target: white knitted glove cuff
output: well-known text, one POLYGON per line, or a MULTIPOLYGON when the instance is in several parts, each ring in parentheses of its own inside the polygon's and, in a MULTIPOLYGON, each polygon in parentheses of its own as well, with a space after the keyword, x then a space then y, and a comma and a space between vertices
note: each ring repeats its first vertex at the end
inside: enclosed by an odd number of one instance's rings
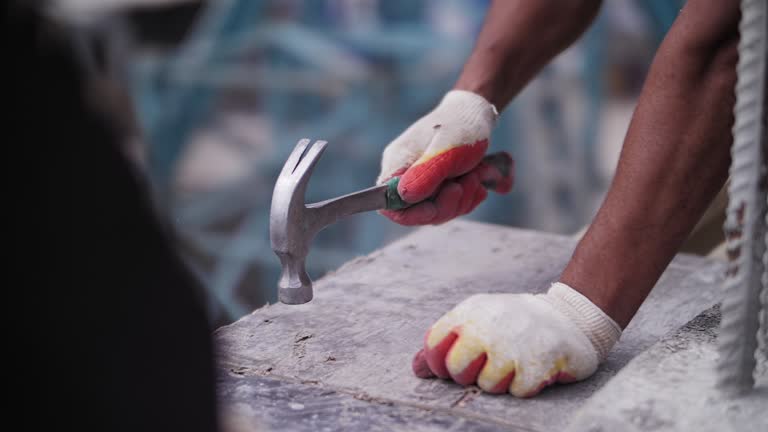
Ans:
POLYGON ((491 126, 495 125, 498 114, 496 107, 481 96, 473 92, 462 90, 452 90, 446 93, 435 111, 449 110, 453 112, 461 124, 475 124, 480 121, 488 122, 491 126))
POLYGON ((572 321, 589 339, 598 355, 598 362, 604 361, 608 353, 621 336, 622 331, 619 325, 586 297, 562 282, 552 284, 546 295, 541 296, 546 300, 556 309, 572 321))

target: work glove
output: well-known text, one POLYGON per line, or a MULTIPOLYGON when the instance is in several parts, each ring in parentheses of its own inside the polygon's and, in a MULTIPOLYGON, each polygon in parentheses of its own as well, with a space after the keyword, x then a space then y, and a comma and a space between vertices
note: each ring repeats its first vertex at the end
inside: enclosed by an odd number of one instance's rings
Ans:
POLYGON ((508 193, 512 186, 512 169, 506 177, 495 168, 481 161, 489 147, 489 138, 498 114, 496 108, 481 96, 468 91, 452 90, 445 95, 438 106, 407 129, 384 149, 378 185, 396 176, 401 176, 398 186, 399 195, 406 203, 416 203, 431 197, 431 199, 402 210, 381 210, 382 214, 397 223, 404 225, 438 224, 470 212, 488 196, 483 183, 492 184, 496 193, 508 193))
POLYGON ((582 380, 592 375, 621 335, 621 327, 583 295, 564 284, 559 282, 552 285, 546 294, 487 294, 475 295, 462 302, 432 325, 425 338, 425 347, 414 357, 413 368, 415 375, 424 378, 435 376, 452 380, 462 385, 477 384, 482 390, 492 393, 510 393, 518 397, 531 397, 555 382, 563 383, 582 380))

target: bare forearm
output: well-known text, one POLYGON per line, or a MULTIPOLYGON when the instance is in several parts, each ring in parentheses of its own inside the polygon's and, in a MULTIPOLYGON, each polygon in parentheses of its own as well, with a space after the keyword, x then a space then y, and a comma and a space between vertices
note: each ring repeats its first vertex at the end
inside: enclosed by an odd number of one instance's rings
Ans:
POLYGON ((474 49, 464 68, 454 88, 472 91, 486 98, 501 111, 510 101, 542 67, 576 40, 590 24, 600 7, 601 0, 495 0, 489 10, 474 49))
MULTIPOLYGON (((581 291, 622 326, 626 326, 670 262, 726 179, 729 163, 734 95, 738 8, 733 6, 713 13, 711 21, 683 20, 672 29, 654 61, 626 138, 615 177, 605 201, 562 276, 562 281, 581 291), (703 37, 696 40, 695 29, 707 29, 714 37, 703 37)), ((701 6, 708 7, 705 2, 693 2, 701 6)))

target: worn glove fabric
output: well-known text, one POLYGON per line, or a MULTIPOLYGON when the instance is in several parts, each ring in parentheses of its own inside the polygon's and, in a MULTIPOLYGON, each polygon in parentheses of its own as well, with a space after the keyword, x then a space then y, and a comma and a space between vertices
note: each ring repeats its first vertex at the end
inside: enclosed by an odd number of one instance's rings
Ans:
POLYGON ((429 330, 425 339, 425 347, 414 359, 413 369, 417 376, 424 377, 435 375, 442 378, 449 378, 462 385, 477 384, 482 390, 493 393, 510 393, 518 397, 531 397, 555 382, 561 383, 582 380, 592 375, 621 335, 621 328, 607 315, 584 296, 563 283, 558 282, 552 285, 546 294, 483 294, 470 297, 440 318, 429 330))
POLYGON ((487 192, 481 183, 493 181, 497 193, 508 193, 512 185, 512 177, 505 178, 495 169, 481 162, 488 148, 490 135, 498 115, 496 108, 481 96, 468 91, 452 90, 445 95, 438 106, 407 129, 384 149, 380 174, 376 183, 382 183, 394 176, 401 176, 397 191, 406 202, 415 203, 434 196, 434 200, 421 203, 404 210, 380 212, 395 222, 406 225, 437 224, 470 212, 486 198, 487 192))

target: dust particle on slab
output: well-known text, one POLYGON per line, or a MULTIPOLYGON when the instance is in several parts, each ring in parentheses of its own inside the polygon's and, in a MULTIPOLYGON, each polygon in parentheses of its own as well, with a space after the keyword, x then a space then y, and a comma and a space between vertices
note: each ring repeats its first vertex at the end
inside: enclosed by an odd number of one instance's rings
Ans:
POLYGON ((474 399, 474 397, 481 393, 481 390, 477 387, 470 387, 465 389, 463 393, 460 398, 455 401, 451 404, 451 408, 457 407, 457 406, 461 408, 465 407, 468 403, 474 399))
POLYGON ((304 409, 304 405, 300 403, 291 402, 290 404, 289 402, 289 407, 293 410, 300 410, 304 409))
POLYGON ((295 335, 295 337, 294 341, 298 343, 299 342, 304 341, 313 337, 313 333, 301 332, 300 332, 295 335))
POLYGON ((360 392, 353 395, 354 398, 358 400, 369 402, 373 400, 373 398, 371 396, 364 392, 360 392))
POLYGON ((234 374, 242 376, 243 375, 245 375, 249 368, 245 366, 241 366, 234 368, 230 368, 230 372, 234 374))
POLYGON ((296 334, 294 338, 293 349, 293 356, 299 358, 303 358, 306 353, 306 341, 313 337, 314 334, 303 331, 301 331, 296 334))

